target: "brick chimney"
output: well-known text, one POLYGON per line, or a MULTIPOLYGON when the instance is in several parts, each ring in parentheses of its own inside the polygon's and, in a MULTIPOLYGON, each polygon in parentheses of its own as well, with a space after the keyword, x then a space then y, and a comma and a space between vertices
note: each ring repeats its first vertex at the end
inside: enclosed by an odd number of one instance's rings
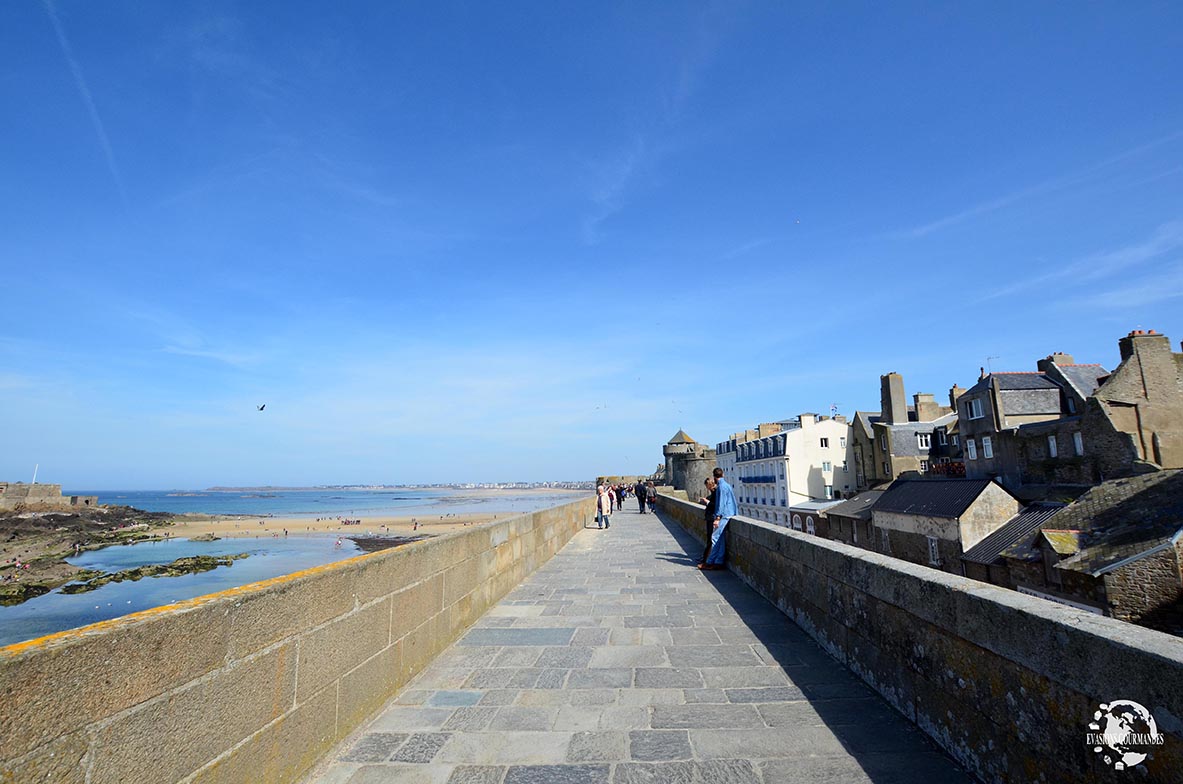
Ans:
POLYGON ((929 393, 918 393, 913 396, 917 422, 929 422, 938 418, 943 414, 942 407, 937 404, 933 395, 929 393))
POLYGON ((955 384, 950 388, 949 393, 950 408, 957 410, 957 400, 966 390, 955 384))
POLYGON ((881 415, 887 424, 903 424, 908 422, 908 417, 905 392, 903 380, 900 374, 893 372, 881 377, 881 415))
POLYGON ((1135 354, 1144 351, 1166 352, 1169 354, 1171 350, 1169 340, 1166 336, 1158 333, 1154 330, 1132 330, 1129 334, 1119 340, 1119 353, 1123 362, 1135 354))
POLYGON ((1041 372, 1047 372, 1050 368, 1051 364, 1062 366, 1075 364, 1074 356, 1060 352, 1056 352, 1037 362, 1037 369, 1041 372))

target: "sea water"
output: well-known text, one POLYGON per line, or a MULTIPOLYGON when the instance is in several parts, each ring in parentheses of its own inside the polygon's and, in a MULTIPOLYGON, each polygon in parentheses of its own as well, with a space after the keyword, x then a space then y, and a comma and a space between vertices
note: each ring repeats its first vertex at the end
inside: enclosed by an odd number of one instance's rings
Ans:
MULTIPOLYGON (((179 538, 100 548, 66 559, 71 565, 110 573, 145 565, 170 563, 178 558, 199 555, 215 556, 248 553, 249 557, 207 572, 170 577, 150 577, 106 585, 87 593, 65 594, 57 590, 12 607, 0 607, 0 646, 6 645, 287 574, 362 554, 353 542, 333 534, 274 537, 272 531, 254 538, 238 536, 211 542, 196 542, 179 538)), ((65 495, 98 495, 99 504, 132 506, 146 511, 284 517, 444 516, 448 514, 497 513, 515 514, 555 506, 574 499, 573 493, 505 493, 475 496, 441 490, 426 491, 340 490, 304 490, 296 491, 70 491, 65 495)), ((365 533, 362 525, 350 534, 365 533)))

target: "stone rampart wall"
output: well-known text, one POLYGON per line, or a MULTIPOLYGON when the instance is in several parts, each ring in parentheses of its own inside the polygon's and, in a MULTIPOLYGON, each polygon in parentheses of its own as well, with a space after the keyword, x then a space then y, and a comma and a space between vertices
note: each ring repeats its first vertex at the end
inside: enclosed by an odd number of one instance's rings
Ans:
POLYGON ((0 649, 0 783, 50 781, 66 784, 294 782, 371 715, 492 605, 552 556, 593 517, 592 497, 488 524, 0 649))
MULTIPOLYGON (((983 782, 1060 782, 1125 781, 1177 782, 1183 767, 1183 640, 1171 636, 857 548, 737 516, 728 525, 727 566, 778 607, 983 782), (1114 771, 1085 739, 1098 704, 1116 700, 1131 700, 1148 708, 1166 742, 1135 770, 1114 771)), ((697 537, 702 537, 700 506, 662 495, 658 508, 697 537)))

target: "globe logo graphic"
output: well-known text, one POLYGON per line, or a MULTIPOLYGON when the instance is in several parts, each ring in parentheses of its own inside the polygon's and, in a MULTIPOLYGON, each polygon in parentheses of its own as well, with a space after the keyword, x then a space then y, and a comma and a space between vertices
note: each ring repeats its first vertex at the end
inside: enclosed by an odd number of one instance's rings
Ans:
POLYGON ((1116 700, 1109 703, 1102 703, 1094 714, 1094 720, 1089 725, 1088 742, 1093 746, 1093 751, 1101 755, 1105 762, 1117 770, 1123 770, 1140 764, 1145 761, 1154 746, 1162 745, 1164 739, 1158 732, 1154 718, 1146 708, 1138 703, 1126 700, 1116 700))

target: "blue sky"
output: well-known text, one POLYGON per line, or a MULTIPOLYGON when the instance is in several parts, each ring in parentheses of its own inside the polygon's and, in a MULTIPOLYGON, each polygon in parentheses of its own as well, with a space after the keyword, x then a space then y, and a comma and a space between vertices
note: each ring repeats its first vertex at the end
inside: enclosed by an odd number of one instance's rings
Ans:
POLYGON ((971 384, 981 366, 1020 371, 1057 349, 1113 368, 1118 337, 1139 326, 1183 339, 1183 7, 1176 3, 803 4, 777 3, 166 3, 15 0, 0 6, 0 139, 0 265, 6 290, 0 320, 0 479, 59 482, 70 488, 570 479, 652 470, 678 427, 709 444, 754 423, 811 411, 877 409, 879 374, 902 372, 909 394, 971 384))

